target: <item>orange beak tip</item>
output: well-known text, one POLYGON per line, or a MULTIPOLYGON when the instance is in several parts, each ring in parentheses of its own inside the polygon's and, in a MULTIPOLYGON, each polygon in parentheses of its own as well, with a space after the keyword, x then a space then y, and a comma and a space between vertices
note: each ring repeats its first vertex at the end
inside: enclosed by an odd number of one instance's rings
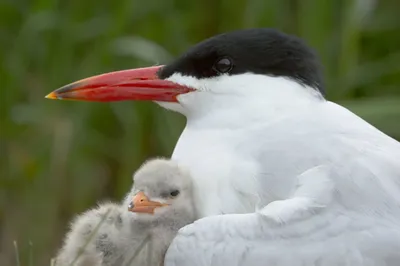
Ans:
POLYGON ((47 99, 62 99, 62 98, 57 96, 55 92, 52 92, 44 97, 47 99))

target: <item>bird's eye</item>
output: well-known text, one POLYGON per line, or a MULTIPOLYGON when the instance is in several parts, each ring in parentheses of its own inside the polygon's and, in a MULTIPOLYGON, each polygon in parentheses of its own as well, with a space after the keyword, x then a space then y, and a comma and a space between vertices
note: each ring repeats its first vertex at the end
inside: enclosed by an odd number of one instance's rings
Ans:
POLYGON ((214 67, 214 70, 220 73, 227 73, 233 68, 233 64, 231 60, 230 59, 225 57, 225 58, 218 59, 214 64, 213 69, 214 67))
POLYGON ((179 195, 180 191, 178 190, 174 190, 170 192, 170 196, 173 197, 175 197, 179 195))

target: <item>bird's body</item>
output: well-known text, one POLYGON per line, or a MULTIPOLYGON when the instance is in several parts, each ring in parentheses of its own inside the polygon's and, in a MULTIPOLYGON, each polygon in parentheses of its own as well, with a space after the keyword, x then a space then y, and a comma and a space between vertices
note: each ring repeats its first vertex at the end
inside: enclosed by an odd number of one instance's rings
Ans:
MULTIPOLYGON (((318 166, 327 166, 332 176, 332 181, 338 191, 344 186, 356 193, 361 205, 354 203, 354 209, 364 204, 371 206, 368 202, 375 195, 382 197, 378 208, 385 206, 389 201, 394 206, 399 206, 400 198, 400 144, 342 107, 327 101, 314 103, 289 117, 271 123, 256 120, 243 126, 225 128, 218 124, 216 127, 192 128, 189 122, 179 140, 172 157, 186 165, 195 177, 196 192, 201 192, 206 185, 209 193, 214 193, 214 197, 203 198, 199 197, 196 202, 202 216, 206 216, 224 213, 236 213, 253 212, 257 201, 254 195, 265 197, 264 203, 289 198, 297 185, 297 177, 306 171, 318 166), (214 188, 210 192, 209 188, 211 181, 214 188), (190 150, 196 150, 190 154, 190 150)), ((348 196, 353 201, 353 193, 343 193, 344 205, 348 196)), ((231 118, 240 119, 240 114, 233 113, 231 118)))
MULTIPOLYGON (((180 228, 194 221, 194 214, 190 180, 186 172, 177 166, 174 162, 159 159, 148 162, 135 174, 136 183, 121 205, 110 203, 100 204, 97 208, 87 211, 78 217, 72 222, 70 231, 67 235, 63 246, 58 254, 56 266, 67 266, 73 263, 77 266, 129 266, 133 265, 152 266, 162 266, 166 250, 180 228), (132 207, 134 212, 145 212, 143 213, 133 213, 127 210, 132 200, 132 196, 143 190, 148 195, 158 195, 161 188, 165 193, 172 185, 174 190, 179 189, 181 195, 173 199, 166 199, 158 196, 159 201, 167 202, 169 206, 159 206, 154 210, 154 214, 148 214, 146 210, 139 210, 139 203, 132 207), (164 179, 170 181, 167 187, 165 184, 164 179)), ((144 204, 142 208, 148 208, 144 204)))
MULTIPOLYGON (((342 107, 328 101, 312 102, 308 107, 271 123, 255 121, 240 127, 214 128, 192 129, 189 122, 178 142, 172 157, 190 169, 195 181, 196 203, 202 217, 207 217, 184 229, 170 247, 166 265, 184 265, 189 262, 193 265, 322 265, 326 266, 343 265, 359 266, 364 265, 379 265, 396 266, 400 259, 400 144, 342 107), (214 185, 211 196, 206 198, 199 197, 203 191, 210 186, 210 182, 214 185), (233 214, 229 215, 209 217, 217 214, 233 214), (196 150, 190 157, 188 150, 196 150), (241 152, 231 152, 237 148, 241 152)), ((231 118, 240 119, 240 114, 233 113, 231 118)))
POLYGON ((361 266, 398 266, 400 259, 400 162, 400 144, 343 107, 326 100, 318 56, 301 40, 272 29, 245 29, 217 35, 197 44, 168 65, 108 73, 73 83, 50 94, 48 98, 105 101, 128 100, 152 100, 164 107, 182 113, 187 119, 187 124, 174 150, 172 158, 188 168, 194 180, 195 205, 201 219, 182 229, 171 245, 166 256, 166 266, 205 265, 332 266, 342 265, 361 266))

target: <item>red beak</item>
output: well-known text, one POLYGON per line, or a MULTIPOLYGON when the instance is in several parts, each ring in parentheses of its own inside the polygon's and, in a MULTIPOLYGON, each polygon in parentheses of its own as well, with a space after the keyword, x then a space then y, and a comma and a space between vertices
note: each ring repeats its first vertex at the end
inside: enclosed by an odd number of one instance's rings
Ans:
POLYGON ((159 79, 157 73, 162 66, 142 68, 112 72, 87 78, 62 87, 48 94, 45 98, 54 99, 60 99, 88 101, 107 102, 129 100, 142 100, 172 102, 177 102, 177 96, 195 90, 193 89, 167 80, 159 79))

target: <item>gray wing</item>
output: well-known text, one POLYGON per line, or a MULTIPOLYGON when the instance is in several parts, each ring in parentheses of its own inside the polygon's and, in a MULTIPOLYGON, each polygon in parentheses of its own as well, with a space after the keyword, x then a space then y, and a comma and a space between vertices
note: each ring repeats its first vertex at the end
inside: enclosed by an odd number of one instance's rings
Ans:
POLYGON ((228 265, 237 266, 252 265, 257 266, 266 265, 295 266, 299 265, 316 266, 335 266, 340 265, 359 266, 363 265, 386 266, 398 266, 400 245, 400 232, 394 229, 380 230, 385 228, 384 224, 374 227, 370 224, 358 229, 359 225, 346 215, 325 215, 314 220, 310 219, 289 228, 269 228, 250 214, 241 215, 227 215, 204 218, 182 229, 172 243, 167 253, 165 261, 165 266, 180 266, 184 265, 203 266, 211 266, 228 265), (264 228, 259 230, 254 228, 264 228))
POLYGON ((197 266, 214 265, 267 265, 294 266, 298 265, 323 266, 350 265, 355 266, 368 265, 397 266, 400 258, 400 220, 395 220, 393 216, 378 215, 374 213, 360 213, 343 208, 336 200, 334 183, 330 181, 332 168, 319 166, 309 170, 298 177, 301 186, 295 191, 290 199, 273 202, 251 214, 231 214, 207 217, 199 220, 181 229, 169 248, 165 260, 165 266, 193 265, 197 266), (310 193, 308 185, 314 188, 310 193))

